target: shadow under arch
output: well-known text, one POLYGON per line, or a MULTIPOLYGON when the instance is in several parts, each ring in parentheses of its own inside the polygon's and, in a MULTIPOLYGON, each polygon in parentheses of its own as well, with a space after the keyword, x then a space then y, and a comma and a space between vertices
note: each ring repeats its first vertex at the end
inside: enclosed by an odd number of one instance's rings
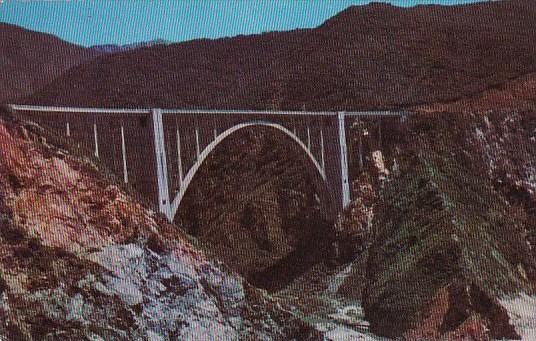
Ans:
MULTIPOLYGON (((179 191, 171 203, 171 220, 173 221, 177 214, 180 204, 199 169, 210 154, 221 142, 236 132, 243 129, 253 127, 266 127, 278 130, 293 140, 306 154, 309 160, 313 163, 315 172, 320 177, 322 184, 318 189, 322 196, 320 199, 323 213, 329 218, 334 218, 336 215, 333 194, 327 180, 325 172, 314 156, 304 143, 291 131, 279 124, 265 121, 253 121, 236 125, 228 129, 216 137, 201 153, 198 159, 188 172, 182 181, 179 191)), ((305 167, 309 169, 312 167, 305 167)))

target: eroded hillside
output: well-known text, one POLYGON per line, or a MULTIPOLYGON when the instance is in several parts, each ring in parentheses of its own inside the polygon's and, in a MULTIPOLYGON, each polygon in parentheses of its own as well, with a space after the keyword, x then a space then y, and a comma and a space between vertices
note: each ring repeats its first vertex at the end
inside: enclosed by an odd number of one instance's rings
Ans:
POLYGON ((391 177, 382 191, 381 203, 376 212, 375 229, 368 255, 366 269, 366 285, 362 294, 365 313, 373 332, 393 337, 404 335, 408 338, 444 338, 456 339, 464 337, 517 339, 525 332, 505 308, 503 301, 534 294, 536 287, 536 273, 533 214, 535 206, 534 158, 536 154, 535 131, 536 117, 533 112, 495 112, 485 116, 444 113, 418 118, 408 127, 411 131, 401 145, 398 159, 400 175, 391 177))
POLYGON ((81 340, 185 339, 206 338, 223 340, 236 339, 316 339, 314 331, 288 313, 282 305, 251 286, 223 265, 211 261, 190 242, 184 234, 138 202, 102 174, 91 160, 80 158, 70 152, 70 146, 37 126, 0 119, 0 338, 10 340, 81 340))

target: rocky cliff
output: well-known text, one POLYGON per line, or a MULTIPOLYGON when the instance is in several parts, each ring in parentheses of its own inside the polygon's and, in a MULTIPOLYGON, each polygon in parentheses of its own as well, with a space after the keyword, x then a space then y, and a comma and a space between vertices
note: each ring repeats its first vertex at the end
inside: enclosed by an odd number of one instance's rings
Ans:
POLYGON ((68 143, 34 125, 0 120, 0 338, 8 340, 127 340, 210 339, 218 340, 241 339, 316 339, 319 335, 288 312, 285 304, 272 299, 253 287, 223 265, 206 257, 185 234, 137 201, 114 183, 113 178, 105 177, 93 161, 74 155, 68 143))
POLYGON ((532 195, 534 186, 532 161, 536 145, 529 139, 534 133, 525 122, 535 122, 532 112, 476 117, 445 115, 423 118, 421 123, 411 127, 415 132, 415 139, 411 138, 403 147, 404 155, 399 158, 401 176, 386 184, 375 222, 376 230, 369 253, 366 276, 367 283, 363 296, 365 312, 373 331, 390 336, 401 336, 405 330, 408 337, 455 337, 456 333, 467 336, 472 333, 482 333, 494 338, 519 338, 499 300, 516 295, 534 293, 536 269, 534 247, 531 243, 534 229, 529 207, 534 205, 532 195), (519 148, 513 151, 512 142, 519 148))
POLYGON ((360 179, 355 184, 371 188, 366 192, 374 194, 372 205, 363 206, 364 195, 358 198, 345 217, 347 229, 359 231, 363 237, 364 250, 354 263, 354 269, 339 289, 339 296, 362 300, 366 320, 370 323, 370 330, 380 335, 410 339, 532 339, 536 334, 536 263, 534 214, 536 207, 535 157, 536 153, 536 122, 532 75, 527 76, 470 99, 425 107, 408 121, 402 138, 391 145, 392 153, 386 161, 390 174, 372 183, 360 179), (367 231, 358 216, 352 216, 351 212, 370 212, 371 206, 373 218, 367 231))

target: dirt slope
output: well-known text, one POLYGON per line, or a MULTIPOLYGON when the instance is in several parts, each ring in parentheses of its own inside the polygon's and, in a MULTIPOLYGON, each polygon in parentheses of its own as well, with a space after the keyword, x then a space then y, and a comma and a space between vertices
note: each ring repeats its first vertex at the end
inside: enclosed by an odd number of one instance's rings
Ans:
POLYGON ((429 113, 445 111, 461 113, 485 113, 493 111, 506 111, 510 110, 521 111, 532 111, 536 110, 536 73, 531 73, 505 83, 498 85, 475 96, 466 98, 451 102, 443 103, 435 103, 427 105, 418 106, 414 108, 418 112, 429 113))

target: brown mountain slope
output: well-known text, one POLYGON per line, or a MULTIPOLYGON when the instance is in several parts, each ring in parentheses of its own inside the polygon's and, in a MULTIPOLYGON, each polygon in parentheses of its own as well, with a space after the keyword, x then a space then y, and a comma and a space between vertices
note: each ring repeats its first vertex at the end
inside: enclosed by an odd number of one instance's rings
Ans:
POLYGON ((233 108, 272 108, 276 107, 302 109, 383 108, 406 106, 442 101, 449 101, 480 92, 524 74, 536 71, 536 2, 523 0, 513 0, 451 7, 439 6, 422 6, 403 8, 379 4, 351 7, 332 18, 316 29, 291 31, 213 40, 201 40, 142 49, 123 54, 101 57, 90 63, 76 68, 26 102, 33 103, 94 106, 145 106, 233 108))
POLYGON ((27 30, 10 24, 0 23, 0 102, 12 101, 20 97, 27 96, 49 83, 68 69, 98 55, 98 52, 65 42, 51 35, 27 30))
POLYGON ((443 111, 473 113, 477 112, 482 113, 488 112, 493 110, 498 111, 507 111, 511 110, 520 111, 534 111, 536 108, 536 73, 531 73, 487 90, 473 97, 464 98, 453 102, 428 104, 416 107, 415 110, 423 112, 441 112, 443 111))

